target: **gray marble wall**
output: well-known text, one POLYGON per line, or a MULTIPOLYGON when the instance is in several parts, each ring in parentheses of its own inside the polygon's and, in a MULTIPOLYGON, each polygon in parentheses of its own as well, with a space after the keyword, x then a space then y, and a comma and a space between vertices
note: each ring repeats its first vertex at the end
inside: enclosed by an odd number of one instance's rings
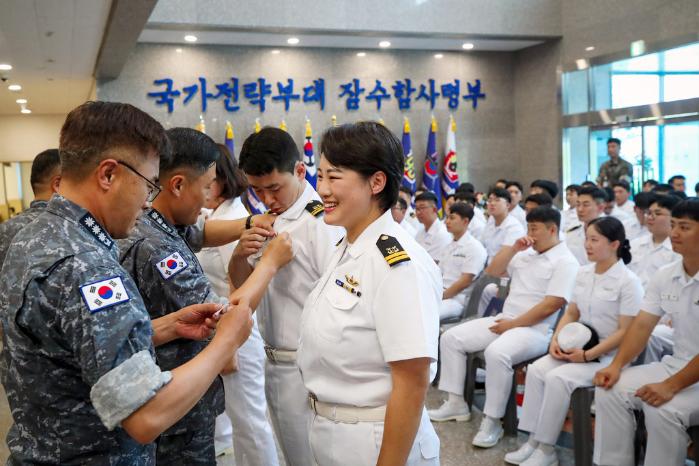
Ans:
POLYGON ((412 129, 412 144, 417 166, 422 166, 431 113, 439 122, 438 149, 443 154, 449 113, 446 100, 439 99, 433 113, 425 101, 414 102, 409 111, 399 111, 394 98, 384 103, 379 113, 374 103, 362 101, 359 111, 346 111, 344 98, 338 100, 339 84, 359 77, 368 94, 377 78, 391 92, 390 86, 396 80, 411 78, 414 84, 433 78, 438 83, 460 78, 464 95, 466 82, 480 79, 486 96, 474 111, 468 102, 462 100, 454 114, 457 124, 457 149, 461 180, 473 182, 478 189, 485 190, 491 182, 500 177, 519 178, 520 164, 516 150, 515 125, 515 58, 513 53, 445 53, 441 60, 436 60, 431 52, 407 51, 370 51, 365 58, 357 58, 355 51, 331 49, 285 49, 278 55, 271 54, 269 49, 226 46, 205 46, 183 47, 181 53, 176 52, 176 46, 140 44, 132 53, 118 79, 98 82, 97 95, 100 100, 129 102, 147 111, 167 127, 180 126, 193 127, 198 121, 201 109, 198 95, 185 107, 180 97, 171 115, 145 94, 156 89, 152 83, 155 78, 171 77, 179 88, 196 82, 199 76, 206 77, 210 87, 235 76, 245 83, 263 77, 274 83, 290 77, 295 79, 295 92, 320 76, 326 80, 326 108, 322 113, 317 104, 292 103, 289 112, 285 112, 282 103, 268 101, 264 115, 241 96, 240 111, 227 113, 220 101, 210 101, 204 117, 208 134, 218 141, 223 141, 225 120, 230 120, 234 124, 237 151, 246 136, 252 132, 255 118, 260 117, 263 124, 278 126, 283 117, 292 135, 301 145, 306 115, 311 119, 316 145, 322 130, 331 125, 331 116, 336 114, 338 123, 381 117, 389 128, 398 134, 402 131, 403 116, 409 116, 412 129))

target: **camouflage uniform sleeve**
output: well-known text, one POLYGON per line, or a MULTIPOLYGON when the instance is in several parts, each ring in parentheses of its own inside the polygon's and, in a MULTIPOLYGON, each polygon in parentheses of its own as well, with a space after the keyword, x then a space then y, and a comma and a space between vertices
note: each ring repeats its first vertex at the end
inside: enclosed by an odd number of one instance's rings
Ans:
POLYGON ((82 380, 91 387, 90 399, 103 424, 110 430, 154 396, 157 391, 171 379, 171 374, 160 370, 155 363, 152 342, 152 329, 149 318, 134 283, 120 266, 89 268, 87 261, 81 262, 76 256, 72 274, 52 273, 47 281, 53 292, 62 289, 63 298, 59 304, 61 329, 81 371, 82 380), (72 287, 65 287, 65 283, 74 283, 72 287))
POLYGON ((182 235, 194 252, 200 252, 204 245, 204 226, 207 219, 204 215, 200 215, 195 224, 184 227, 183 230, 182 235))

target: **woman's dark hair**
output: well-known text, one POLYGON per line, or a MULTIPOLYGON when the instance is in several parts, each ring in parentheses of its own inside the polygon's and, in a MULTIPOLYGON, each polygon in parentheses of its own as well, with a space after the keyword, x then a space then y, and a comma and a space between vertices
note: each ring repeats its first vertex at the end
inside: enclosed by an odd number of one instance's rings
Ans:
POLYGON ((620 245, 617 251, 617 257, 623 260, 625 264, 630 263, 632 258, 630 244, 626 237, 624 226, 616 217, 608 216, 595 219, 589 222, 588 228, 594 226, 595 230, 611 242, 618 241, 620 245))
POLYGON ((383 125, 376 122, 366 121, 332 127, 326 130, 321 139, 320 148, 321 156, 333 165, 355 171, 367 179, 378 172, 383 172, 386 176, 386 183, 384 189, 377 195, 380 207, 384 212, 394 205, 398 196, 398 192, 404 169, 404 159, 402 146, 400 140, 389 130, 383 125))
POLYGON ((235 159, 226 145, 221 144, 216 144, 220 152, 220 156, 216 163, 216 180, 220 182, 222 186, 222 190, 220 196, 227 200, 237 197, 244 193, 247 187, 247 181, 243 173, 240 169, 235 159))

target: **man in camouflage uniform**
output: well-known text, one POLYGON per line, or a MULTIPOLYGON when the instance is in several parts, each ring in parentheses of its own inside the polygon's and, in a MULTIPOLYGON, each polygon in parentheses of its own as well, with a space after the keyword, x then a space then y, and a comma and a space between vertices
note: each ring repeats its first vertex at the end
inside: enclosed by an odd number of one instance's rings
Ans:
POLYGON ((608 155, 610 159, 602 164, 599 170, 599 174, 597 180, 597 184, 601 187, 611 187, 616 183, 621 180, 627 181, 631 187, 633 185, 632 181, 633 175, 633 165, 620 157, 620 149, 621 141, 616 138, 610 138, 607 142, 608 155))
POLYGON ((201 339, 209 336, 216 304, 195 305, 151 322, 134 282, 120 265, 113 238, 126 237, 138 215, 157 194, 158 154, 163 152, 167 142, 161 125, 143 112, 127 104, 88 102, 70 112, 61 130, 60 151, 62 174, 60 194, 50 200, 45 211, 10 244, 0 282, 0 315, 5 330, 2 375, 14 421, 6 439, 11 454, 7 464, 116 465, 154 465, 156 448, 150 442, 192 408, 250 333, 252 322, 248 305, 234 305, 218 322, 216 334, 205 353, 170 371, 163 371, 155 364, 154 345, 163 344, 180 337, 201 339))
POLYGON ((0 268, 1 268, 9 246, 12 239, 19 231, 43 213, 53 193, 58 191, 60 180, 60 162, 58 149, 48 149, 38 154, 32 164, 30 182, 34 195, 34 199, 30 204, 29 208, 18 215, 0 224, 0 268))

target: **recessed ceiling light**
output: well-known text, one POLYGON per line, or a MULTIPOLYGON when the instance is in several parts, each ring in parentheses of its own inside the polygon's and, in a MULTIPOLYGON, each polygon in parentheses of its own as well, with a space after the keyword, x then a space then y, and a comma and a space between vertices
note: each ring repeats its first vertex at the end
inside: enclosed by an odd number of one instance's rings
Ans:
POLYGON ((436 55, 435 53, 434 58, 439 59, 443 58, 444 55, 440 53, 437 54, 436 55))
POLYGON ((462 48, 466 50, 470 50, 474 48, 474 44, 472 43, 463 43, 462 46, 462 48))
POLYGON ((364 57, 366 56, 366 52, 359 52, 355 55, 358 57, 364 57))
POLYGON ((296 37, 291 37, 287 39, 287 43, 290 45, 296 45, 301 41, 296 37))
POLYGON ((19 99, 17 99, 16 102, 17 104, 21 104, 22 105, 27 103, 27 99, 21 98, 19 99))
POLYGON ((595 50, 595 47, 593 46, 589 46, 584 49, 587 51, 591 51, 595 50))
POLYGON ((380 41, 378 45, 382 48, 387 48, 391 46, 391 42, 384 40, 385 41, 380 41))
POLYGON ((21 85, 16 84, 12 84, 8 86, 8 90, 15 92, 21 91, 22 89, 21 85))
POLYGON ((0 65, 0 71, 8 71, 12 70, 12 66, 9 64, 3 63, 1 64, 0 65))
POLYGON ((194 35, 185 35, 183 39, 187 42, 193 43, 197 41, 199 39, 194 35))
POLYGON ((31 110, 26 108, 22 108, 21 111, 22 114, 29 114, 33 112, 31 110))
POLYGON ((271 53, 277 55, 275 54, 280 54, 280 50, 276 49, 275 49, 271 51, 271 53))
POLYGON ((182 51, 182 48, 177 48, 175 49, 176 53, 182 53, 183 49, 182 51))

